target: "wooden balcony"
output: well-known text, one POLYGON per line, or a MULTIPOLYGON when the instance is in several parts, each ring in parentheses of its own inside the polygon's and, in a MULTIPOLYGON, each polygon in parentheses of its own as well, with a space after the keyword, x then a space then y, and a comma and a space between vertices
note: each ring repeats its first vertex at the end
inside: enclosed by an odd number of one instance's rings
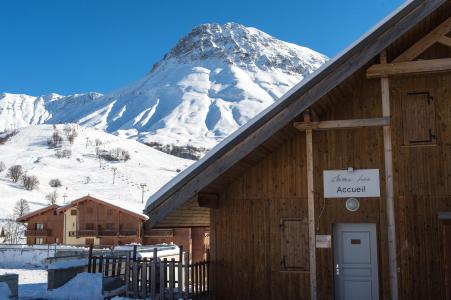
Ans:
POLYGON ((98 236, 110 237, 113 236, 133 236, 137 235, 137 230, 129 229, 131 230, 125 229, 119 231, 117 230, 100 229, 102 230, 78 230, 76 233, 77 237, 98 236))
POLYGON ((42 237, 49 236, 50 234, 50 230, 46 229, 27 229, 25 232, 25 236, 35 236, 42 237))
POLYGON ((97 230, 93 230, 83 229, 84 230, 80 230, 76 231, 76 236, 79 237, 85 237, 98 236, 98 232, 97 230))

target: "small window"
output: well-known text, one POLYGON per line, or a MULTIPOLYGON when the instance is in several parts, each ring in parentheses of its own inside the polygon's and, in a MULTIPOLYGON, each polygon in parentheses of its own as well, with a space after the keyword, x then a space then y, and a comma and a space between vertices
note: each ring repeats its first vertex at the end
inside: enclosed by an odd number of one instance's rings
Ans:
POLYGON ((94 230, 94 224, 92 223, 86 223, 85 225, 85 229, 88 230, 94 230))
POLYGON ((429 91, 422 91, 420 92, 409 92, 404 95, 402 99, 402 121, 404 145, 415 145, 436 144, 435 103, 434 98, 429 91))
POLYGON ((36 223, 35 225, 35 229, 38 230, 43 230, 44 228, 44 224, 40 223, 36 223))
POLYGON ((297 271, 308 270, 309 247, 308 238, 308 223, 306 219, 302 218, 283 218, 280 222, 281 250, 281 269, 288 271, 292 270, 297 271))
POLYGON ((44 244, 44 239, 40 237, 37 237, 35 240, 35 244, 40 245, 44 244))
POLYGON ((77 215, 77 210, 75 209, 71 209, 71 215, 73 216, 77 215))
POLYGON ((69 231, 68 234, 69 237, 75 237, 75 231, 69 231))

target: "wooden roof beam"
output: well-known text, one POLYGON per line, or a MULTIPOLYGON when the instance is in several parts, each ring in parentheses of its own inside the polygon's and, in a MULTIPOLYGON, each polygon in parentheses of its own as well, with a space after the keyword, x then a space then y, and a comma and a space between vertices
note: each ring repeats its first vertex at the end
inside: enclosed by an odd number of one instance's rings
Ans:
POLYGON ((451 47, 451 38, 447 36, 443 36, 439 38, 437 42, 441 44, 446 46, 451 47))
POLYGON ((429 33, 409 48, 396 58, 393 61, 394 63, 411 61, 418 57, 422 53, 427 49, 437 42, 438 42, 440 38, 444 36, 451 31, 451 17, 450 17, 429 33))
POLYGON ((430 73, 447 71, 451 71, 451 58, 444 58, 440 59, 436 59, 415 61, 381 64, 375 64, 370 67, 366 72, 367 78, 377 78, 396 75, 412 74, 417 73, 430 73))
POLYGON ((304 131, 308 129, 313 130, 343 129, 360 128, 365 127, 369 127, 386 126, 390 124, 390 120, 386 116, 381 118, 356 119, 344 120, 336 120, 313 122, 295 122, 294 127, 301 131, 304 131))

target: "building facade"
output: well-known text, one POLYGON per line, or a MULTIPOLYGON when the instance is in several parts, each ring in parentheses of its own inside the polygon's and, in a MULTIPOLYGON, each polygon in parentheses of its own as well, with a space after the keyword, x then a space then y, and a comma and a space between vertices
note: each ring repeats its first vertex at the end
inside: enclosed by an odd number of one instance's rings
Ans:
POLYGON ((205 157, 189 172, 178 176, 150 199, 146 211, 154 228, 176 224, 197 224, 208 213, 209 219, 202 224, 210 227, 211 259, 210 299, 451 299, 451 226, 451 1, 410 1, 349 49, 292 90, 269 109, 250 122, 205 157))

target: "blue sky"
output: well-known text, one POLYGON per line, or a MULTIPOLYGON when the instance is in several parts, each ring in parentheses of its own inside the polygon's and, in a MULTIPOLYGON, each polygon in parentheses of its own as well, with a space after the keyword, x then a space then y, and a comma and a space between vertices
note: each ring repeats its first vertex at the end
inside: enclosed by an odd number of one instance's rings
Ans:
POLYGON ((52 92, 67 94, 91 91, 110 92, 144 76, 150 69, 153 63, 159 60, 176 42, 196 25, 211 22, 223 23, 231 21, 258 28, 277 38, 311 48, 332 57, 334 56, 404 2, 400 0, 251 0, 182 0, 176 1, 136 0, 1 0, 0 8, 0 92, 24 93, 38 95, 52 92))

